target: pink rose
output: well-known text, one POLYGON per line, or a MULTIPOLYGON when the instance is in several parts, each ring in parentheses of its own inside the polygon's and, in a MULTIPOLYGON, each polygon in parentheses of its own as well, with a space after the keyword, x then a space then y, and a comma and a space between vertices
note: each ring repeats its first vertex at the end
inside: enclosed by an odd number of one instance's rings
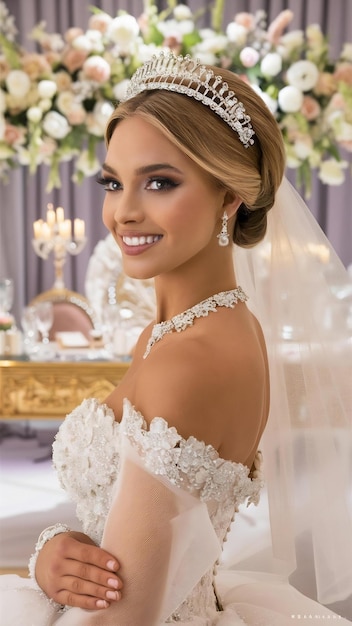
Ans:
POLYGON ((78 37, 84 34, 84 32, 81 28, 75 27, 71 27, 66 31, 65 35, 65 39, 68 44, 70 44, 78 37))
POLYGON ((320 105, 315 99, 310 96, 304 96, 302 105, 300 110, 304 117, 309 121, 315 120, 319 115, 321 111, 320 105))
POLYGON ((19 145, 23 144, 25 140, 26 130, 24 127, 15 126, 10 124, 5 125, 4 140, 6 144, 13 145, 19 145))
POLYGON ((347 84, 352 86, 352 64, 350 63, 342 63, 337 66, 337 67, 334 73, 334 77, 337 83, 341 81, 346 83, 347 84))
POLYGON ((329 109, 331 108, 344 111, 346 110, 347 104, 344 98, 341 93, 337 92, 332 97, 329 104, 329 109))
POLYGON ((181 52, 182 47, 180 43, 177 38, 173 36, 170 36, 165 38, 162 44, 163 47, 166 47, 170 49, 175 55, 179 55, 181 52))
POLYGON ((83 124, 86 118, 86 112, 84 108, 80 105, 73 105, 67 113, 66 116, 68 120, 68 122, 72 125, 78 125, 83 124))
POLYGON ((248 30, 250 30, 254 28, 254 17, 251 13, 245 12, 241 12, 236 14, 234 18, 234 22, 242 26, 248 30))
POLYGON ((240 60, 244 67, 249 68, 254 67, 258 61, 259 59, 259 55, 258 51, 251 47, 247 46, 241 50, 240 55, 240 60))
POLYGON ((77 50, 70 48, 64 53, 62 60, 63 65, 67 68, 70 73, 72 73, 81 68, 88 55, 88 52, 83 50, 77 50))
POLYGON ((99 83, 103 83, 109 80, 111 73, 111 69, 109 64, 106 60, 101 57, 97 55, 92 55, 85 61, 82 68, 85 76, 88 79, 99 83))
POLYGON ((94 30, 96 30, 102 33, 105 33, 110 23, 112 18, 108 15, 105 13, 100 13, 91 16, 88 23, 89 29, 94 30))

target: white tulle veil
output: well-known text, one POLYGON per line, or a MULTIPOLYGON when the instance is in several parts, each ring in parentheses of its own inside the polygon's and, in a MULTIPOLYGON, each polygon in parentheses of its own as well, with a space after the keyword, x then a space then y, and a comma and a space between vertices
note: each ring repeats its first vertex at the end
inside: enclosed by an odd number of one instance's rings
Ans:
POLYGON ((260 321, 265 334, 269 354, 271 385, 271 405, 269 421, 261 445, 264 455, 264 466, 267 482, 272 540, 271 557, 264 566, 268 570, 289 573, 295 570, 297 540, 304 535, 308 539, 313 556, 317 595, 320 602, 328 604, 348 597, 352 592, 352 418, 352 280, 306 205, 286 178, 279 189, 274 207, 269 213, 267 234, 263 242, 251 249, 236 248, 234 255, 238 281, 249 296, 249 305, 260 321))

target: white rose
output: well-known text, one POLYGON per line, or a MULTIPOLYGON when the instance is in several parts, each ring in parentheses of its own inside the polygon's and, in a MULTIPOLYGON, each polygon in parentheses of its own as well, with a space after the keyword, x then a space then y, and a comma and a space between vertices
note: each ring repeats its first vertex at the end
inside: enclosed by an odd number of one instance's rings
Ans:
POLYGON ((197 58, 201 64, 206 65, 216 65, 217 60, 215 55, 214 54, 210 52, 206 52, 198 51, 196 45, 193 50, 193 56, 197 58))
POLYGON ((302 105, 303 101, 303 93, 297 88, 293 86, 286 86, 279 91, 278 97, 278 101, 280 109, 284 112, 295 112, 299 111, 302 105))
POLYGON ((107 122, 114 110, 113 105, 106 101, 96 103, 93 110, 93 114, 98 123, 103 127, 106 127, 107 122))
POLYGON ((57 90, 57 86, 55 82, 50 80, 41 80, 38 84, 38 92, 41 98, 52 98, 56 92, 57 90))
POLYGON ((0 114, 4 112, 5 112, 6 108, 6 100, 5 93, 4 91, 0 89, 0 114))
POLYGON ((29 76, 25 72, 21 70, 11 70, 8 74, 5 80, 8 91, 11 95, 22 98, 27 95, 30 89, 31 83, 29 76))
POLYGON ((27 114, 26 114, 29 121, 35 123, 39 122, 42 118, 43 114, 43 112, 39 106, 32 106, 27 110, 27 114))
POLYGON ((100 163, 96 157, 92 161, 89 157, 89 154, 87 150, 83 150, 78 158, 76 162, 76 169, 82 172, 86 176, 92 176, 97 173, 100 169, 100 163))
POLYGON ((352 43, 344 43, 344 45, 341 54, 341 58, 348 61, 352 62, 352 43))
POLYGON ((324 183, 330 185, 340 185, 344 182, 345 178, 344 174, 343 169, 347 168, 348 164, 346 161, 341 161, 339 162, 333 159, 322 161, 318 175, 319 179, 324 183))
POLYGON ((304 42, 304 34, 302 30, 295 30, 283 35, 280 39, 279 43, 278 50, 282 55, 285 59, 289 57, 291 51, 302 46, 304 42))
POLYGON ((179 4, 174 8, 173 12, 175 19, 179 21, 191 19, 192 17, 192 13, 188 6, 187 6, 183 4, 179 4))
POLYGON ((102 39, 102 34, 100 31, 96 30, 88 29, 85 34, 91 45, 92 50, 96 53, 101 53, 104 51, 104 47, 102 39))
POLYGON ((273 115, 274 114, 275 114, 277 110, 278 106, 278 102, 274 99, 270 97, 267 93, 261 90, 259 86, 255 85, 251 85, 254 90, 262 99, 273 115))
POLYGON ((304 92, 311 90, 316 84, 318 80, 319 76, 319 71, 315 64, 310 61, 305 60, 301 60, 291 65, 287 72, 287 80, 289 84, 299 89, 304 92))
POLYGON ((139 60, 141 64, 145 63, 151 59, 153 55, 159 55, 162 51, 166 54, 170 52, 170 49, 166 47, 162 47, 158 46, 158 47, 154 44, 145 44, 141 41, 137 41, 137 51, 136 56, 139 60))
POLYGON ((247 35, 248 31, 245 27, 235 22, 232 22, 227 25, 226 34, 230 42, 234 42, 237 46, 241 47, 245 45, 247 39, 247 35))
POLYGON ((215 54, 223 50, 226 46, 228 42, 227 38, 222 35, 218 35, 214 34, 213 38, 207 38, 194 46, 194 52, 202 52, 206 53, 209 52, 215 54))
POLYGON ((124 79, 115 85, 113 89, 113 93, 115 98, 119 101, 123 99, 127 94, 127 90, 130 83, 130 79, 124 79))
POLYGON ((157 26, 158 31, 162 34, 164 38, 174 37, 180 41, 184 35, 192 33, 194 30, 194 24, 193 20, 187 20, 179 21, 170 19, 163 22, 158 23, 157 26))
POLYGON ((247 68, 250 68, 254 66, 258 62, 259 58, 259 54, 257 50, 252 47, 248 46, 247 46, 241 50, 240 55, 240 60, 243 66, 247 68))
POLYGON ((43 120, 43 128, 47 134, 55 139, 61 139, 67 136, 71 129, 65 117, 54 111, 50 111, 50 112, 46 114, 43 120))
POLYGON ((72 47, 76 50, 87 52, 91 52, 93 48, 92 44, 89 38, 85 35, 80 35, 73 39, 71 43, 72 47))
POLYGON ((296 140, 294 144, 294 150, 299 159, 303 160, 307 158, 308 158, 312 151, 313 145, 310 136, 305 136, 307 137, 302 137, 296 140))
POLYGON ((49 111, 52 105, 52 101, 48 98, 42 98, 38 103, 38 105, 43 112, 49 111))
POLYGON ((282 60, 281 56, 277 53, 269 53, 262 59, 260 67, 263 75, 268 76, 276 76, 281 71, 282 67, 282 60))
POLYGON ((121 15, 113 19, 109 25, 107 31, 107 37, 115 43, 124 51, 128 51, 129 48, 132 42, 135 41, 139 34, 139 26, 137 20, 133 16, 125 14, 127 15, 121 15))
POLYGON ((59 110, 63 115, 67 115, 73 105, 75 98, 73 93, 69 91, 62 91, 58 96, 56 102, 57 107, 59 110))

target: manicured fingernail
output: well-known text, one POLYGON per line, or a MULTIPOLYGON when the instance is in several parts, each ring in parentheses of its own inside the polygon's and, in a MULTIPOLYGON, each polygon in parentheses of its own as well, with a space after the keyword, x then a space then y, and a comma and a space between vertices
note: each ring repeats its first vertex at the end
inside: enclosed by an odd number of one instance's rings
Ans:
POLYGON ((96 601, 96 604, 97 608, 108 608, 109 604, 107 601, 100 599, 96 601))
POLYGON ((113 560, 109 560, 107 563, 107 565, 108 569, 113 570, 113 571, 117 569, 117 563, 113 560))
POLYGON ((106 596, 108 599, 117 601, 120 597, 120 596, 119 592, 115 591, 107 591, 106 594, 106 596))
POLYGON ((115 579, 110 578, 107 582, 109 586, 114 588, 115 589, 119 588, 118 587, 118 581, 115 579))

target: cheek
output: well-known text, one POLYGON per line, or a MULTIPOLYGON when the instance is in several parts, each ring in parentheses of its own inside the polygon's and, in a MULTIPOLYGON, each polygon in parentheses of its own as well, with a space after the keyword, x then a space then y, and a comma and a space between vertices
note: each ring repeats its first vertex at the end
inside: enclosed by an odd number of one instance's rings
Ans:
POLYGON ((107 196, 105 196, 102 209, 102 219, 104 224, 109 230, 112 228, 114 220, 113 219, 113 213, 107 196))

